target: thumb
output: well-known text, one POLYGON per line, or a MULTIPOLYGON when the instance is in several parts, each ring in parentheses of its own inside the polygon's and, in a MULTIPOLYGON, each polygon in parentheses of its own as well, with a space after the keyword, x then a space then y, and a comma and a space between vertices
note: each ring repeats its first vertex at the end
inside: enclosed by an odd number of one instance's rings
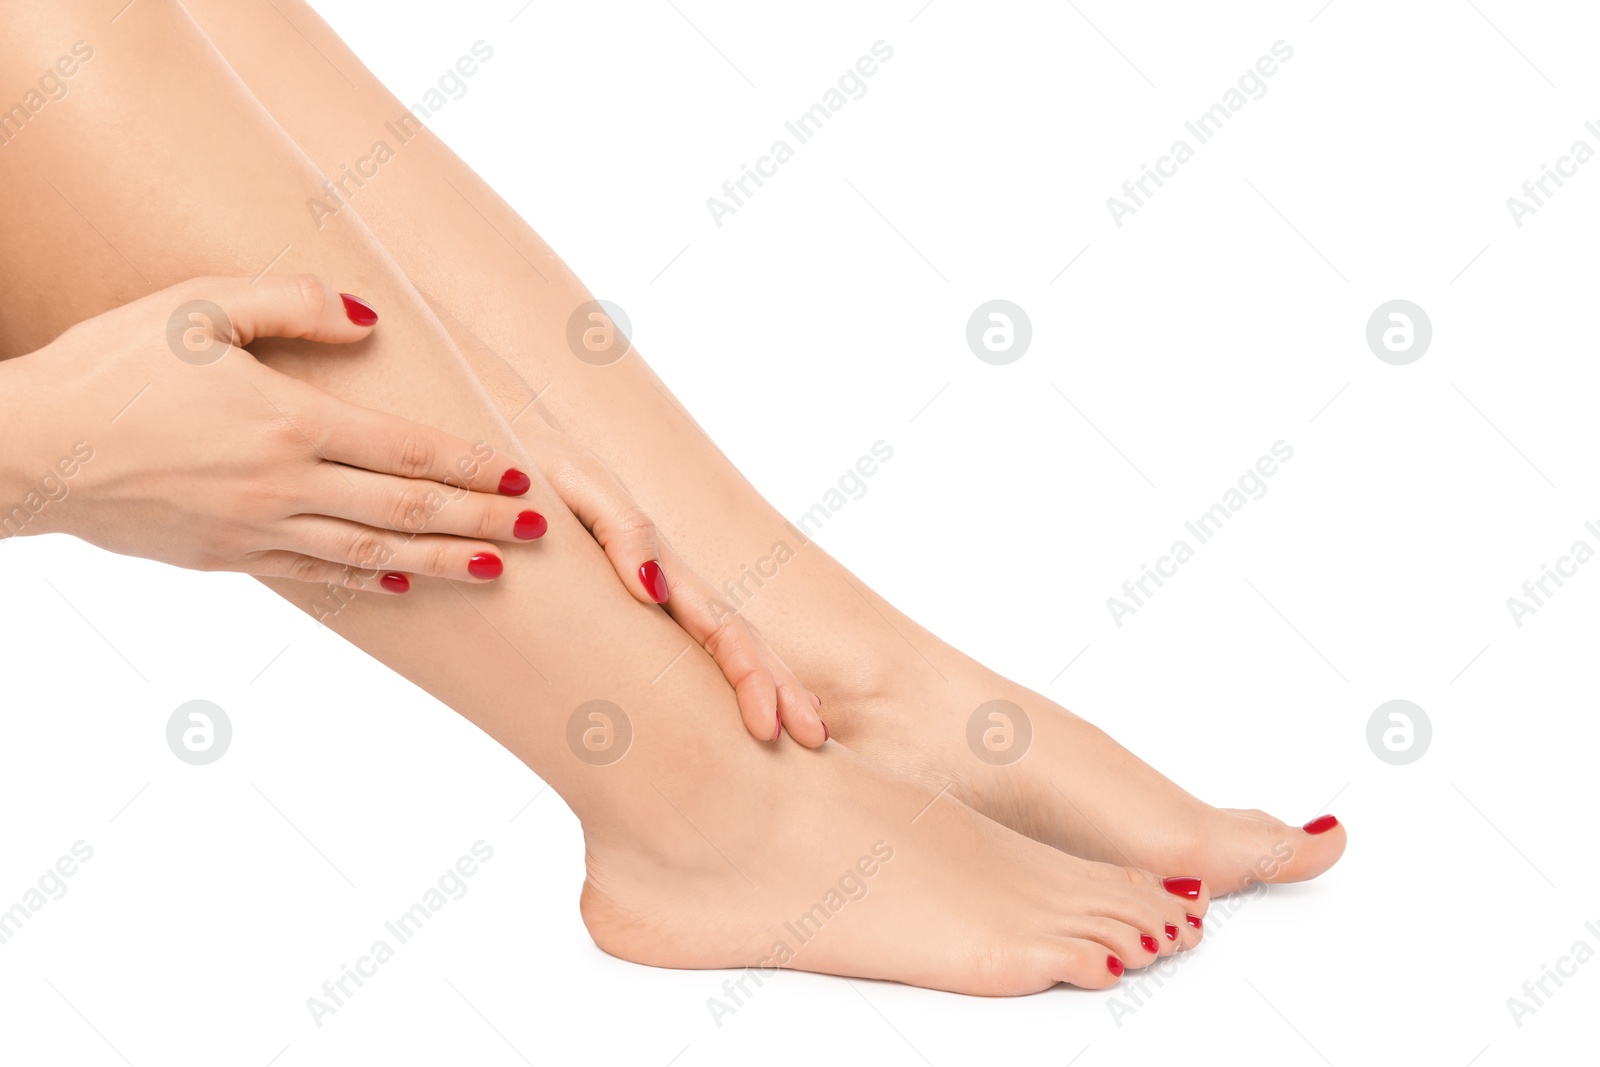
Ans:
POLYGON ((239 347, 263 337, 297 338, 328 343, 346 343, 360 340, 369 335, 378 318, 376 311, 357 296, 339 293, 315 274, 269 275, 253 283, 241 278, 200 278, 184 286, 185 293, 215 305, 209 314, 195 316, 193 321, 208 328, 218 339, 239 347))

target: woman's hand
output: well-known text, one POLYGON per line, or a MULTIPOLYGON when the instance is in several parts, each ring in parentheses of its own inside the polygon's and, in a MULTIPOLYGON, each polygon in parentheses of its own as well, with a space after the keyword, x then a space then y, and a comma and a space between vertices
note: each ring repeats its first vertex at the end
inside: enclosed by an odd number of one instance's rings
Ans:
POLYGON ((660 604, 690 637, 711 654, 735 690, 746 729, 759 740, 776 741, 784 728, 803 745, 816 748, 828 739, 827 727, 819 715, 821 699, 803 685, 757 632, 677 556, 648 515, 601 460, 552 426, 541 404, 534 403, 540 421, 519 429, 519 435, 554 490, 602 547, 630 593, 640 602, 660 604))
POLYGON ((109 550, 201 570, 226 570, 393 593, 409 589, 408 572, 474 583, 498 578, 503 564, 493 541, 527 540, 544 533, 545 520, 512 498, 528 490, 529 477, 496 461, 491 447, 346 402, 259 363, 243 346, 261 337, 291 337, 340 345, 367 338, 378 316, 361 300, 339 294, 312 275, 260 279, 196 279, 77 324, 41 350, 0 364, 0 402, 9 436, 4 483, 19 503, 0 515, 5 534, 66 531, 109 550))
MULTIPOLYGON (((492 541, 532 540, 546 533, 546 519, 514 499, 531 488, 527 475, 496 460, 493 448, 345 401, 259 363, 243 346, 262 337, 290 337, 334 344, 358 343, 371 333, 378 315, 358 298, 337 293, 315 276, 195 279, 75 325, 40 351, 0 363, 0 424, 8 429, 0 467, 0 536, 63 531, 115 552, 202 570, 226 570, 396 594, 409 590, 411 574, 481 583, 499 577, 503 563, 492 541)), ((594 535, 634 598, 661 606, 712 655, 734 688, 747 729, 761 740, 777 740, 783 727, 810 748, 827 740, 819 703, 746 622, 682 562, 606 466, 541 419, 530 449, 563 501, 594 535)))

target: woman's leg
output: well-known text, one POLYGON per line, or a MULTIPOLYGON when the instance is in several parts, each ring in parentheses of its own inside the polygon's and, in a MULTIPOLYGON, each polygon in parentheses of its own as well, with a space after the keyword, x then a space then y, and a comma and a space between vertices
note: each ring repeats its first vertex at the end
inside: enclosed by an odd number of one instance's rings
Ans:
MULTIPOLYGON (((332 628, 464 714, 555 786, 583 821, 587 850, 583 917, 602 948, 635 961, 685 967, 780 965, 989 994, 1023 993, 1066 980, 1089 986, 1111 985, 1121 968, 1195 944, 1205 895, 1190 903, 1164 890, 1157 875, 1067 857, 878 768, 836 744, 811 752, 788 740, 766 745, 747 736, 721 672, 659 609, 637 603, 619 584, 603 554, 542 482, 528 497, 551 521, 542 541, 506 547, 506 577, 481 587, 421 580, 405 598, 355 597, 325 619, 332 628), (632 741, 614 763, 583 743, 593 700, 613 702, 612 727, 632 741)), ((251 346, 270 363, 347 399, 491 442, 503 458, 521 462, 518 446, 434 317, 353 209, 318 227, 303 208, 323 180, 174 0, 142 0, 108 29, 103 4, 34 5, 0 19, 0 99, 16 92, 15 73, 48 69, 76 40, 96 41, 67 98, 41 111, 0 154, 0 191, 22 222, 0 231, 0 279, 12 301, 0 323, 0 357, 32 348, 77 320, 194 275, 312 270, 371 300, 383 316, 376 334, 354 350, 321 353, 298 341, 251 346)), ((113 424, 93 427, 98 463, 116 464, 117 433, 139 420, 137 403, 113 424)), ((310 611, 316 598, 292 582, 267 583, 310 611)), ((269 274, 260 285, 294 284, 269 274)))
POLYGON ((834 738, 879 761, 953 791, 963 801, 1025 833, 1083 856, 1149 867, 1194 870, 1221 892, 1255 879, 1286 881, 1314 877, 1336 861, 1346 842, 1341 826, 1314 836, 1260 812, 1226 812, 1196 800, 1090 724, 950 648, 886 603, 779 515, 719 452, 637 354, 605 367, 582 362, 568 349, 567 320, 591 296, 532 229, 409 113, 301 0, 190 0, 190 7, 247 84, 361 213, 434 308, 508 416, 520 412, 537 393, 570 434, 587 444, 620 474, 682 555, 712 584, 741 583, 731 597, 803 680, 825 698, 822 711, 834 738), (977 758, 967 742, 968 719, 979 705, 999 699, 1021 706, 1033 726, 1032 749, 1024 760, 1000 766, 977 758), (754 561, 773 558, 777 545, 795 553, 776 576, 752 587, 748 568, 754 561), (394 152, 387 161, 351 172, 381 141, 394 152))

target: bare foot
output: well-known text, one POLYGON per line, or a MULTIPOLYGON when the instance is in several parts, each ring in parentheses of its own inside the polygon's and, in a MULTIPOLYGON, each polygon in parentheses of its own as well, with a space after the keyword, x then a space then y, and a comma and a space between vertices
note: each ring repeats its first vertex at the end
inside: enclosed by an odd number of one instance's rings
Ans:
POLYGON ((1095 989, 1113 985, 1124 971, 1198 944, 1209 897, 1198 883, 1166 886, 1155 874, 1079 859, 1003 828, 947 796, 918 788, 834 743, 809 752, 786 739, 768 747, 739 737, 734 751, 719 750, 712 777, 684 764, 677 746, 657 746, 674 756, 665 762, 645 750, 643 731, 635 751, 603 776, 629 765, 635 783, 608 792, 633 796, 642 777, 647 811, 585 817, 588 873, 581 899, 583 919, 599 947, 616 956, 645 964, 687 968, 791 968, 907 983, 969 994, 1002 996, 1032 993, 1062 982, 1095 989))
POLYGON ((1234 892, 1253 882, 1292 882, 1316 877, 1337 862, 1346 845, 1345 829, 1329 814, 1295 827, 1261 811, 1213 808, 1190 795, 1090 723, 916 631, 917 646, 934 658, 937 673, 897 635, 860 642, 884 660, 877 669, 843 676, 882 679, 881 684, 863 683, 849 691, 827 691, 825 713, 833 737, 870 758, 938 787, 947 784, 962 802, 1019 832, 1079 856, 1137 868, 1195 875, 1217 894, 1234 892))

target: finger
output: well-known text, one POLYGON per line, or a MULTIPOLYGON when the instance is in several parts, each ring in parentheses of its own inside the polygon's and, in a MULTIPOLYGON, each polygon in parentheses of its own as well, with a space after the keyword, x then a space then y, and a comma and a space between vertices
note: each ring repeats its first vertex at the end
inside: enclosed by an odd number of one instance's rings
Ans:
POLYGON ((331 463, 321 464, 313 474, 307 508, 310 513, 345 519, 365 526, 413 534, 431 533, 495 541, 520 542, 541 538, 549 528, 546 518, 522 501, 494 494, 478 493, 426 480, 397 477, 331 463))
POLYGON ((307 385, 298 398, 313 420, 319 452, 329 461, 397 477, 425 480, 473 491, 513 497, 524 495, 531 486, 531 479, 521 470, 497 458, 494 447, 483 441, 473 443, 429 426, 346 402, 307 385))
POLYGON ((741 714, 753 737, 775 741, 785 723, 800 742, 812 748, 823 743, 828 735, 807 691, 774 653, 754 635, 746 623, 664 544, 653 521, 597 456, 557 446, 539 450, 542 467, 562 500, 601 545, 628 591, 640 602, 662 604, 691 637, 709 651, 739 695, 741 714), (755 671, 764 676, 758 685, 750 673, 755 671))
POLYGON ((784 726, 792 737, 808 748, 818 747, 829 739, 828 727, 820 714, 820 698, 804 686, 755 629, 750 627, 752 638, 772 674, 776 683, 779 711, 784 726))
POLYGON ((811 694, 753 628, 684 563, 669 546, 662 545, 662 557, 675 578, 667 611, 689 636, 708 651, 738 692, 739 673, 756 665, 771 682, 741 693, 741 713, 751 734, 763 740, 776 740, 781 723, 800 744, 814 748, 828 740, 827 728, 819 716, 811 694))
POLYGON ((246 572, 261 577, 277 577, 308 583, 337 586, 389 595, 400 595, 410 590, 409 577, 402 573, 378 569, 365 571, 327 560, 286 551, 271 551, 260 555, 249 561, 246 572))
POLYGON ((677 611, 670 612, 676 619, 680 610, 685 617, 679 621, 690 638, 702 646, 712 657, 734 689, 742 720, 751 735, 760 741, 775 742, 781 737, 782 727, 776 682, 768 666, 759 653, 746 623, 735 615, 730 614, 708 625, 707 616, 694 609, 697 599, 686 592, 680 599, 677 611))
POLYGON ((391 571, 477 583, 498 579, 503 571, 503 558, 495 545, 474 540, 434 534, 412 535, 379 529, 339 519, 316 516, 299 516, 282 525, 282 538, 288 550, 368 571, 391 571))
POLYGON ((262 337, 300 338, 327 343, 348 343, 367 337, 377 320, 377 312, 361 298, 339 293, 315 274, 267 275, 253 283, 243 278, 199 278, 175 288, 182 294, 214 303, 224 314, 226 322, 210 322, 205 315, 196 316, 196 324, 210 329, 219 339, 240 347, 262 337))
POLYGON ((643 604, 667 604, 671 598, 671 585, 661 561, 662 547, 659 533, 652 519, 636 502, 605 465, 591 454, 558 447, 548 450, 537 450, 541 467, 560 498, 603 548, 627 591, 643 604))

